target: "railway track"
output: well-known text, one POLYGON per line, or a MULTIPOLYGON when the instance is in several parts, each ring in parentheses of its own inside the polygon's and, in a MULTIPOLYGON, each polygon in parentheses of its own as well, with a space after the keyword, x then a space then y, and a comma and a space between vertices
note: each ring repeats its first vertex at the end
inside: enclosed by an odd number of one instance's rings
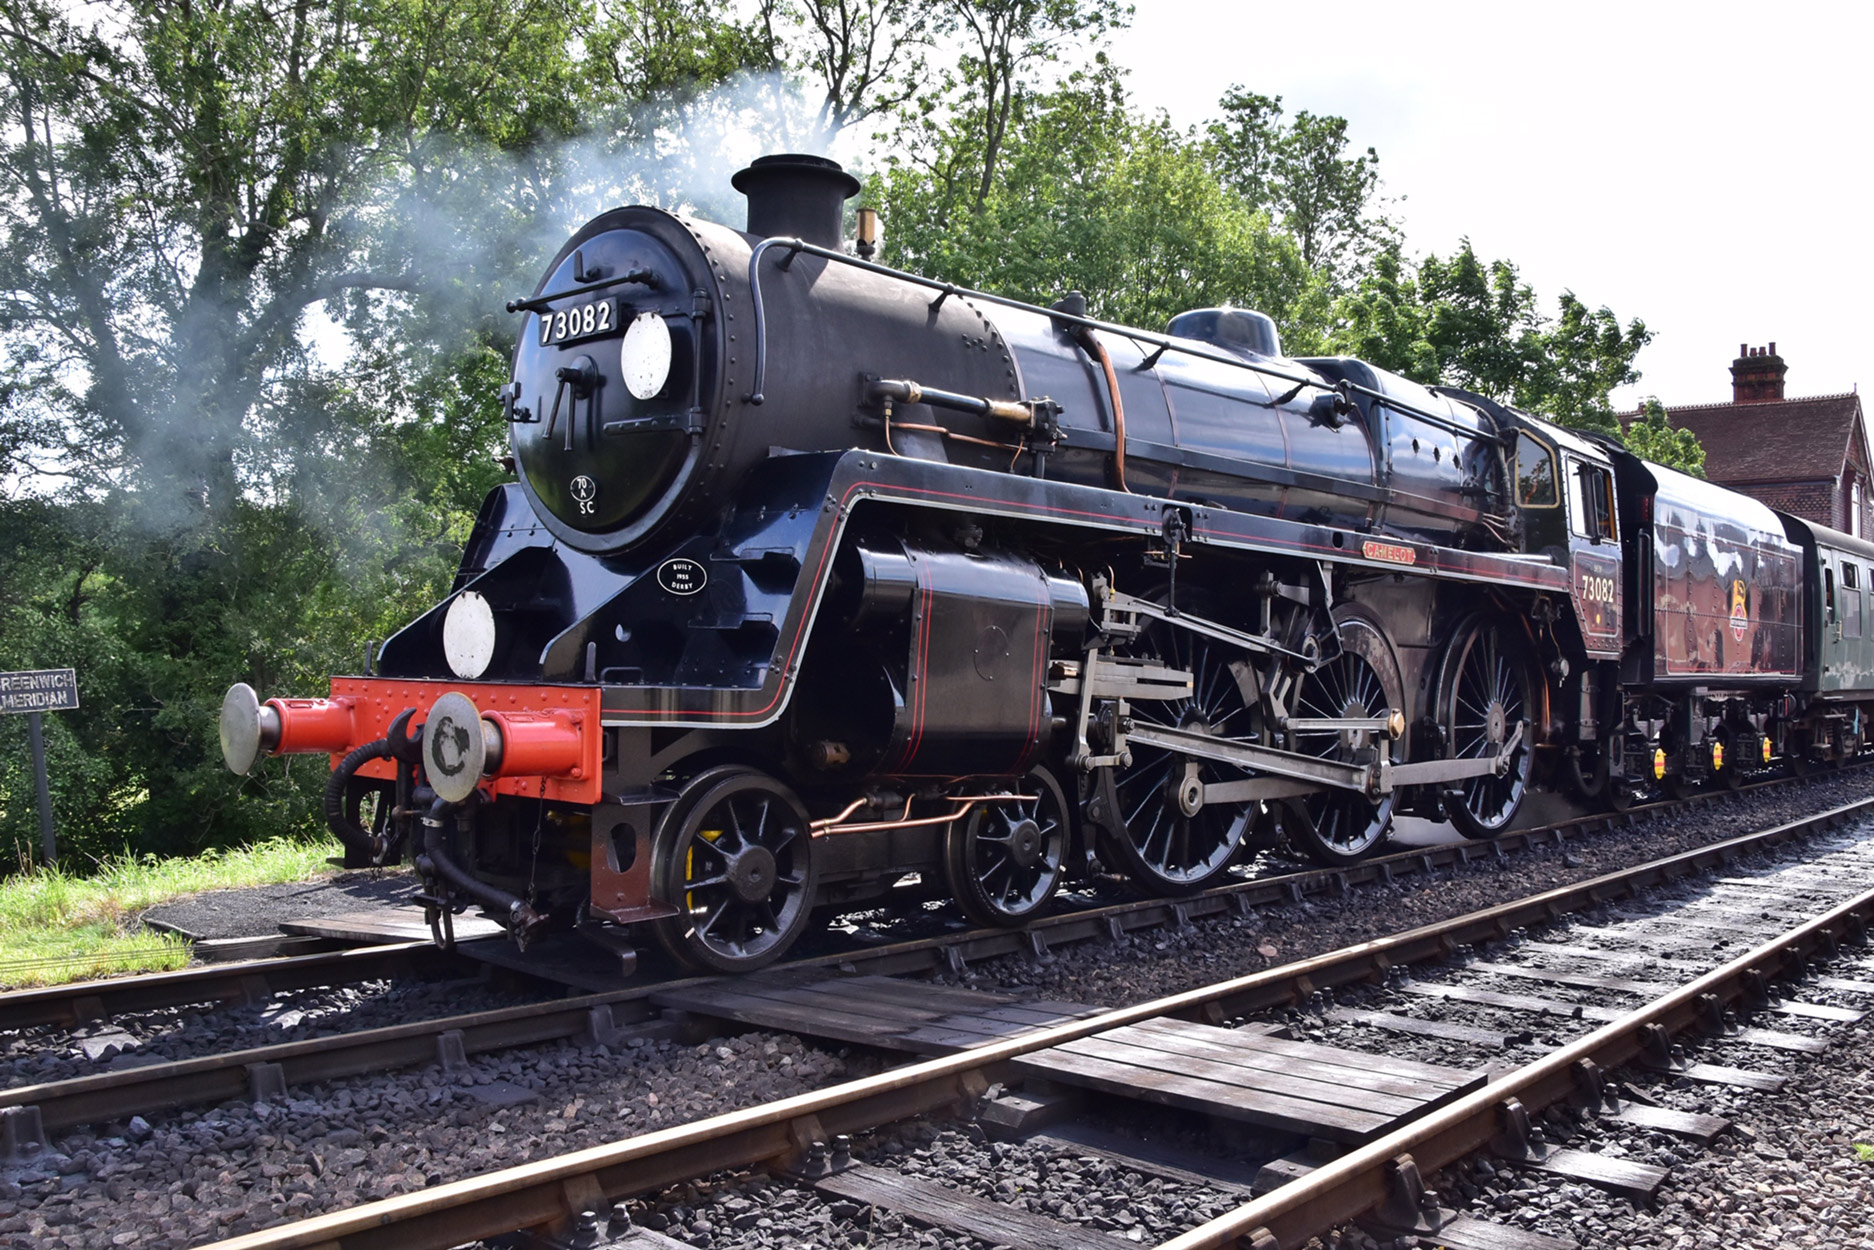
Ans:
MULTIPOLYGON (((1383 980, 1405 966, 1452 969, 1452 955, 1713 871, 1750 854, 1874 815, 1871 800, 1375 941, 1115 1011, 1084 1014, 824 1090, 259 1232, 223 1243, 225 1250, 300 1247, 444 1246, 526 1230, 595 1242, 624 1235, 627 1211, 610 1205, 727 1169, 767 1167, 820 1194, 888 1192, 915 1208, 919 1187, 882 1179, 871 1165, 845 1166, 843 1139, 907 1117, 973 1111, 992 1089, 1038 1071, 1061 1071, 1058 1057, 1109 1044, 1122 1030, 1183 1034, 1210 1029, 1201 1040, 1214 1047, 1216 1026, 1264 1011, 1308 1005, 1324 991, 1383 980)), ((1608 1075, 1622 1064, 1645 1063, 1703 1080, 1673 1048, 1703 1027, 1738 1036, 1725 1014, 1796 1006, 1772 1001, 1768 985, 1860 938, 1874 909, 1874 858, 1837 846, 1828 850, 1861 875, 1811 882, 1806 895, 1828 901, 1805 912, 1804 890, 1760 896, 1753 925, 1719 913, 1679 918, 1681 927, 1725 925, 1747 951, 1707 971, 1691 972, 1636 1008, 1557 1002, 1556 987, 1584 974, 1526 969, 1552 995, 1542 1010, 1564 1009, 1555 1019, 1606 1023, 1529 1064, 1468 1089, 1456 1084, 1422 1113, 1351 1146, 1343 1155, 1171 1241, 1180 1250, 1231 1245, 1287 1247, 1360 1216, 1415 1238, 1443 1217, 1423 1184, 1435 1171, 1485 1146, 1534 1166, 1551 1161, 1552 1149, 1524 1126, 1548 1106, 1569 1102, 1613 1115, 1626 1109, 1607 1105, 1608 1075), (1765 926, 1771 912, 1805 915, 1799 922, 1765 926)), ((1495 954, 1469 971, 1500 980, 1511 965, 1495 954)), ((975 1217, 954 1211, 933 1221, 953 1229, 975 1217)), ((1504 1010, 1533 1008, 1487 988, 1504 1010)), ((1228 1031, 1249 1040, 1270 1034, 1252 1026, 1228 1031)), ((1049 1245, 1094 1235, 1069 1229, 1049 1245)), ((1182 1068, 1202 1067, 1193 1051, 1177 1061, 1182 1068)), ((1749 877, 1721 887, 1749 891, 1749 877)), ((1448 984, 1430 972, 1422 985, 1448 984)), ((1777 1029, 1745 1039, 1754 1046, 1777 1029)))
MULTIPOLYGON (((1631 824, 1637 819, 1679 804, 1659 803, 1622 813, 1579 816, 1489 840, 1401 850, 1342 868, 1292 868, 1268 859, 1253 875, 1184 898, 1101 903, 1084 896, 1064 899, 1055 912, 1020 929, 973 930, 875 946, 853 941, 822 954, 788 961, 803 968, 859 962, 889 976, 943 968, 954 971, 971 962, 1113 936, 1115 925, 1127 933, 1288 901, 1334 896, 1402 876, 1430 873, 1483 858, 1502 859, 1539 845, 1560 845, 1568 839, 1631 824)), ((330 950, 333 940, 277 936, 205 944, 214 962, 181 970, 0 992, 0 1032, 46 1026, 72 1026, 161 1009, 257 1002, 279 992, 338 986, 394 976, 457 977, 479 967, 423 942, 397 942, 330 950)), ((1678 802, 1691 808, 1797 780, 1779 777, 1750 783, 1734 791, 1708 791, 1678 802)), ((632 1002, 659 978, 648 976, 618 993, 582 995, 582 1008, 632 1002)), ((526 977, 552 984, 555 970, 544 964, 526 977)))
MULTIPOLYGON (((26 1141, 81 1125, 239 1099, 262 1102, 315 1083, 435 1063, 452 1068, 497 1052, 563 1042, 596 1043, 687 1038, 707 1029, 670 1004, 719 982, 719 977, 647 979, 617 991, 558 998, 481 1011, 450 1013, 388 1026, 131 1066, 0 1090, 0 1109, 26 1141)), ((1482 861, 1509 862, 1518 853, 1630 824, 1638 813, 1579 818, 1482 842, 1467 842, 1403 851, 1343 868, 1295 870, 1239 881, 1182 899, 1138 900, 1062 911, 1019 930, 972 930, 873 946, 855 946, 785 964, 794 973, 862 972, 881 977, 963 972, 970 964, 1008 955, 1043 955, 1052 950, 1161 929, 1180 929, 1212 917, 1253 915, 1259 908, 1311 899, 1336 899, 1361 889, 1482 861)), ((424 943, 403 943, 306 957, 220 966, 0 995, 0 1027, 106 1018, 117 1011, 202 1002, 253 1002, 279 990, 346 983, 411 971, 430 976, 459 975, 467 963, 424 943)), ((1694 806, 1724 799, 1716 792, 1687 800, 1694 806)))

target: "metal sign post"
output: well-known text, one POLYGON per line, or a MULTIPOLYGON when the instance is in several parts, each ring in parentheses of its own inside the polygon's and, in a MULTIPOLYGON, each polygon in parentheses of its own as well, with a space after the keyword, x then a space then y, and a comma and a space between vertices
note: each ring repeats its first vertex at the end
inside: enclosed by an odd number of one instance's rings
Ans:
POLYGON ((50 867, 56 864, 57 855, 55 826, 46 763, 43 728, 43 713, 47 711, 72 710, 79 708, 75 669, 63 669, 0 673, 0 714, 27 714, 29 739, 39 813, 44 864, 50 867))

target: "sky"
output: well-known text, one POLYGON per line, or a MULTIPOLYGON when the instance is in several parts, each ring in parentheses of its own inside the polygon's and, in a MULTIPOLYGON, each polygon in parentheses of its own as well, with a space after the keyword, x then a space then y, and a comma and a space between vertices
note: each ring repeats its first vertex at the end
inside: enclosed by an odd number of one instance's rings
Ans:
POLYGON ((1730 400, 1729 366, 1740 346, 1776 344, 1788 367, 1788 395, 1843 393, 1874 377, 1874 0, 1743 4, 1571 1, 1565 4, 1439 0, 1264 4, 1210 0, 1137 0, 1134 25, 1113 44, 1138 106, 1164 110, 1181 126, 1206 122, 1231 84, 1283 98, 1285 108, 1346 117, 1353 145, 1374 148, 1410 253, 1447 253, 1467 235, 1481 257, 1513 260, 1552 314, 1560 291, 1645 322, 1656 338, 1637 358, 1641 381, 1614 394, 1620 408, 1655 394, 1669 406, 1730 400))

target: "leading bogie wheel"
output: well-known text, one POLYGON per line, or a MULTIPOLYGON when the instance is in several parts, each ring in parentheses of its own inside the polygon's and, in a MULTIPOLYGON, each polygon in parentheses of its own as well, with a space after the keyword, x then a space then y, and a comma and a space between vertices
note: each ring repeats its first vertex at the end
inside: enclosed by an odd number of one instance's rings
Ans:
POLYGON ((677 915, 652 922, 657 941, 679 962, 698 971, 734 974, 761 968, 783 954, 806 927, 818 886, 809 815, 786 785, 755 769, 732 767, 713 770, 690 781, 673 805, 653 846, 653 895, 678 907, 677 915))
POLYGON ((1478 619, 1467 623, 1456 635, 1441 672, 1438 717, 1453 759, 1487 759, 1499 756, 1511 740, 1521 736, 1509 757, 1506 771, 1461 779, 1444 792, 1444 805, 1454 827, 1468 839, 1496 838, 1510 828, 1526 795, 1534 759, 1539 690, 1521 640, 1491 621, 1478 619))
MULTIPOLYGON (((1246 774, 1230 766, 1132 742, 1132 764, 1115 771, 1113 783, 1122 832, 1106 839, 1134 889, 1152 896, 1189 893, 1208 886, 1226 873, 1243 844, 1256 812, 1253 802, 1209 802, 1204 795, 1209 784, 1242 779, 1246 774)), ((1192 696, 1177 700, 1138 700, 1131 705, 1134 724, 1162 726, 1251 741, 1258 739, 1261 709, 1245 700, 1243 685, 1230 666, 1242 653, 1206 636, 1155 621, 1148 625, 1130 649, 1133 655, 1152 658, 1194 674, 1192 696)), ((1180 606, 1198 615, 1210 615, 1210 607, 1196 597, 1180 606)))
POLYGON ((1061 789, 1050 774, 1038 768, 1022 778, 988 783, 996 793, 1021 796, 978 801, 963 817, 951 823, 945 839, 945 866, 950 889, 968 918, 981 925, 1004 927, 1019 925, 1043 913, 1064 879, 1069 833, 1066 803, 1061 789))

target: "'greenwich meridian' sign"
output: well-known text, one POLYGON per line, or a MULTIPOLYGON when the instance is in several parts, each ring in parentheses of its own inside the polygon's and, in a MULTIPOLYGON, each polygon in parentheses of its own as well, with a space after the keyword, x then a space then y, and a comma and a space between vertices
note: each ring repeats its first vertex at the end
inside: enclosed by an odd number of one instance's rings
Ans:
POLYGON ((59 669, 0 673, 0 714, 14 714, 76 709, 79 705, 75 669, 59 669))

